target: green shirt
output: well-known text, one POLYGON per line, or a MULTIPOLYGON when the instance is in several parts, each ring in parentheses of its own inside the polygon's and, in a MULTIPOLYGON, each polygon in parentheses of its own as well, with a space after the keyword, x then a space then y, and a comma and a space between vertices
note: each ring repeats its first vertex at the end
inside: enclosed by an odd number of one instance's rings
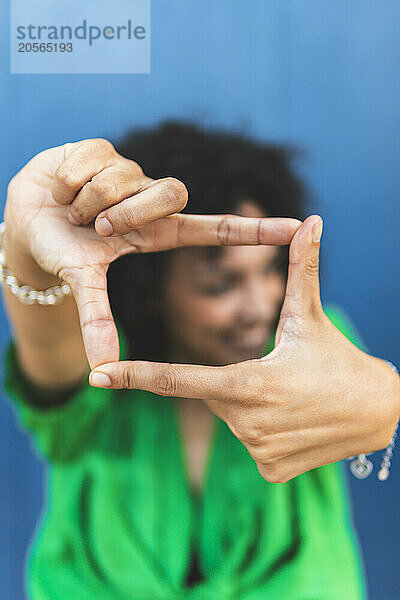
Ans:
MULTIPOLYGON (((252 457, 221 419, 217 418, 207 460, 204 487, 200 494, 193 493, 190 486, 176 401, 144 391, 95 389, 85 381, 64 405, 41 408, 29 401, 32 389, 19 367, 14 340, 10 340, 5 350, 5 390, 14 403, 19 419, 34 439, 37 449, 46 460, 47 500, 27 563, 26 581, 30 600, 201 600, 364 600, 366 596, 362 560, 351 516, 342 462, 333 463, 302 474, 284 484, 273 484, 262 478, 252 457), (205 579, 191 587, 184 585, 192 551, 197 552, 205 579)), ((338 308, 329 309, 326 314, 352 342, 360 343, 351 325, 338 308)), ((126 359, 126 340, 120 327, 121 359, 126 359)))

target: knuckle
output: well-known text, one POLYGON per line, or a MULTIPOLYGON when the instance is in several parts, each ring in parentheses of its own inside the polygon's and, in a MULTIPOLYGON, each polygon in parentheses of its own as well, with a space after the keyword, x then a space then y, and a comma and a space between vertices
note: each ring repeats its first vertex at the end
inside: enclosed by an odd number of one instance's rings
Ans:
POLYGON ((56 270, 56 276, 61 279, 67 283, 72 287, 77 286, 80 280, 79 270, 76 268, 62 267, 56 270))
POLYGON ((135 213, 134 208, 128 203, 122 202, 117 208, 111 209, 107 216, 110 218, 111 222, 115 223, 117 219, 114 217, 118 216, 118 222, 122 222, 123 226, 131 230, 134 230, 142 225, 138 217, 135 213))
POLYGON ((101 177, 97 180, 95 180, 90 183, 89 186, 90 191, 104 204, 111 202, 115 202, 119 200, 118 193, 118 188, 115 182, 112 178, 108 177, 101 177))
POLYGON ((179 387, 178 382, 176 375, 170 368, 165 368, 167 369, 163 369, 155 376, 154 381, 155 388, 159 394, 167 396, 172 396, 177 395, 179 391, 179 387))
POLYGON ((69 265, 56 268, 55 275, 62 279, 76 289, 81 290, 88 287, 89 283, 93 288, 93 276, 97 281, 100 275, 101 278, 105 277, 105 264, 99 264, 93 265, 69 265))
POLYGON ((177 210, 182 210, 186 205, 188 197, 188 192, 186 187, 184 183, 177 179, 172 177, 168 177, 164 179, 165 185, 165 190, 166 198, 167 202, 177 210))
POLYGON ((257 415, 251 413, 251 411, 246 410, 245 412, 235 419, 234 430, 235 435, 241 439, 241 440, 246 446, 250 452, 255 452, 260 453, 268 442, 267 436, 265 432, 264 423, 259 419, 257 415))
POLYGON ((289 475, 283 471, 278 462, 272 462, 267 465, 262 464, 259 468, 260 473, 265 480, 271 483, 276 483, 278 484, 285 483, 291 479, 289 475))
POLYGON ((110 141, 104 138, 94 138, 90 140, 88 140, 88 143, 95 147, 97 149, 102 151, 106 153, 112 154, 116 152, 115 151, 114 147, 110 141))
POLYGON ((221 218, 221 219, 218 225, 217 232, 217 236, 218 242, 222 245, 226 245, 229 241, 232 235, 232 231, 231 220, 228 215, 221 218))
POLYGON ((67 188, 75 191, 81 187, 81 183, 74 170, 67 166, 62 163, 58 168, 55 173, 55 178, 57 182, 67 188))
POLYGON ((318 274, 319 265, 318 258, 316 257, 307 257, 304 262, 304 269, 305 275, 311 278, 315 278, 318 274))
POLYGON ((260 428, 253 424, 246 427, 248 428, 243 428, 243 437, 248 445, 257 447, 256 448, 255 452, 259 453, 261 445, 264 441, 264 436, 260 428))
POLYGON ((120 156, 120 162, 123 167, 126 168, 130 175, 131 177, 132 175, 138 178, 143 178, 146 182, 147 180, 152 181, 152 179, 145 176, 142 167, 136 161, 120 156))
POLYGON ((266 436, 256 438, 256 443, 250 444, 247 446, 251 455, 256 461, 261 463, 266 464, 272 463, 280 458, 281 454, 277 448, 273 444, 266 436))
POLYGON ((122 366, 119 378, 121 387, 128 389, 135 389, 135 382, 136 380, 134 367, 128 362, 122 366))

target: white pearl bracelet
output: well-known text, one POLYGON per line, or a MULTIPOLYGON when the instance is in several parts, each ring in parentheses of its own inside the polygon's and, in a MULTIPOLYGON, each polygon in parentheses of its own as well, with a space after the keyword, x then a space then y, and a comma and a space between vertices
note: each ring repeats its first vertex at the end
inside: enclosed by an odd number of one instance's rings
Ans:
POLYGON ((37 303, 43 305, 53 305, 58 304, 63 300, 64 296, 71 295, 72 291, 68 283, 63 282, 58 286, 53 286, 45 290, 36 290, 29 285, 19 284, 16 278, 5 266, 5 258, 2 245, 3 243, 3 235, 5 231, 5 224, 3 221, 0 225, 0 285, 8 287, 11 293, 17 297, 23 304, 29 304, 37 303))

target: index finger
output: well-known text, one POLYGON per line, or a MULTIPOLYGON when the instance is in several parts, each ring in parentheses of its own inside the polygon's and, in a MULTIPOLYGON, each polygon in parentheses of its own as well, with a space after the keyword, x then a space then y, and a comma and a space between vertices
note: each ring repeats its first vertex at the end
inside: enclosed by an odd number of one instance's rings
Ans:
POLYGON ((119 361, 119 343, 118 332, 112 314, 107 291, 106 268, 100 265, 92 266, 87 265, 82 267, 69 267, 60 275, 70 286, 77 305, 82 336, 86 354, 90 368, 94 368, 105 361, 119 361))
POLYGON ((178 213, 155 221, 136 231, 130 233, 126 237, 139 252, 147 252, 165 250, 186 246, 262 245, 288 245, 301 225, 301 221, 292 218, 274 217, 258 218, 233 215, 193 215, 178 213))

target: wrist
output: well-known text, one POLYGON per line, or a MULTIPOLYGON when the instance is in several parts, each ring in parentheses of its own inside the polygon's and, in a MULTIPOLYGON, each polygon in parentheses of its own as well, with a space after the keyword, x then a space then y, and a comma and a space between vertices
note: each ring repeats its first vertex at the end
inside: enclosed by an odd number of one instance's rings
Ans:
POLYGON ((20 284, 29 285, 36 289, 43 289, 60 284, 61 280, 54 275, 43 270, 34 259, 30 252, 26 247, 13 237, 12 233, 7 226, 4 234, 2 246, 5 260, 5 268, 11 272, 20 284))
POLYGON ((398 374, 385 360, 375 357, 371 357, 374 361, 373 369, 371 369, 371 373, 373 380, 371 387, 374 396, 371 400, 375 405, 376 427, 379 447, 375 448, 378 450, 385 448, 389 445, 400 417, 400 378, 398 374))
POLYGON ((382 360, 386 368, 386 375, 388 382, 388 392, 392 401, 393 411, 391 420, 388 425, 388 429, 389 429, 387 445, 389 444, 398 424, 400 417, 400 376, 398 372, 397 367, 388 361, 382 360))
POLYGON ((374 440, 381 439, 371 450, 367 451, 363 449, 363 453, 348 458, 353 459, 350 465, 350 470, 357 478, 362 479, 367 478, 373 469, 373 462, 367 458, 366 454, 371 454, 379 450, 384 449, 377 478, 381 481, 387 480, 390 474, 390 468, 399 426, 400 400, 400 379, 397 367, 389 361, 366 355, 369 360, 369 364, 372 376, 368 384, 373 387, 378 384, 374 405, 383 405, 379 413, 375 412, 377 424, 373 430, 383 432, 383 437, 377 438, 375 434, 374 440), (377 402, 377 398, 381 403, 377 402))

